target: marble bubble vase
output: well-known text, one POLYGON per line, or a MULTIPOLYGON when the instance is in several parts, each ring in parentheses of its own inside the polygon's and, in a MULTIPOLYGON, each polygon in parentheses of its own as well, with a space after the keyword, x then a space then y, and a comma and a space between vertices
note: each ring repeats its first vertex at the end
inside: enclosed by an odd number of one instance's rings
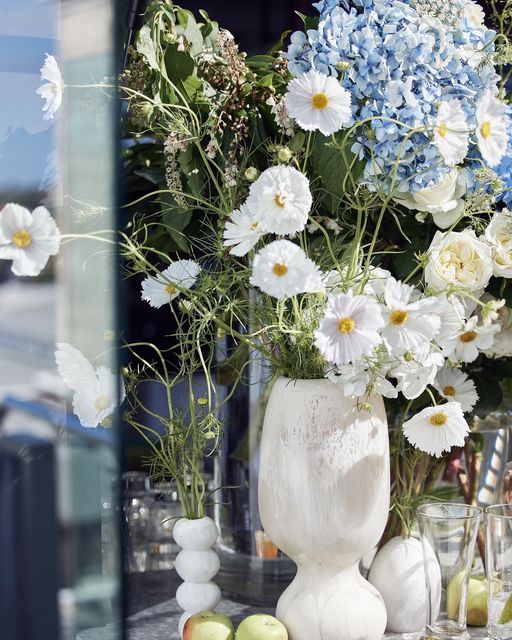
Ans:
POLYGON ((359 562, 379 541, 387 521, 390 495, 388 430, 383 400, 379 395, 369 398, 370 410, 358 408, 356 399, 345 397, 340 387, 327 380, 295 380, 279 378, 272 389, 265 415, 260 456, 259 505, 262 524, 271 541, 298 564, 296 577, 278 600, 276 616, 287 628, 291 640, 380 640, 386 626, 386 609, 380 593, 359 574, 359 562))
POLYGON ((176 599, 178 604, 184 611, 181 617, 179 625, 180 636, 183 637, 183 627, 190 616, 203 611, 212 610, 218 605, 221 595, 219 587, 212 581, 219 570, 219 559, 213 547, 217 540, 219 533, 215 523, 209 516, 198 519, 192 519, 182 518, 175 523, 173 530, 174 541, 182 548, 175 561, 175 567, 178 574, 183 581, 176 591, 176 599))

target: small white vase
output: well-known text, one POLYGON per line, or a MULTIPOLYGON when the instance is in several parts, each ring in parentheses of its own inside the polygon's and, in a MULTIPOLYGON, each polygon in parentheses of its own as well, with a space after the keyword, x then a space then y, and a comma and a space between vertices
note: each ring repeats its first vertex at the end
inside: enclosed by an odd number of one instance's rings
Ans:
POLYGON ((184 611, 178 628, 182 638, 184 624, 190 616, 203 611, 212 610, 218 605, 221 597, 220 588, 211 581, 219 570, 219 558, 213 549, 218 537, 218 529, 214 521, 208 517, 194 520, 183 518, 177 521, 173 529, 173 535, 176 542, 182 549, 176 558, 175 567, 178 574, 184 581, 178 588, 176 592, 176 597, 178 604, 184 611))
MULTIPOLYGON (((386 605, 388 620, 386 630, 397 633, 411 633, 420 631, 424 628, 426 621, 426 595, 424 562, 421 542, 415 538, 408 538, 394 537, 379 550, 372 564, 369 574, 368 579, 380 592, 386 605)), ((440 568, 433 551, 427 566, 432 577, 437 575, 440 584, 440 568)), ((433 579, 432 584, 438 582, 433 579)))
POLYGON ((378 543, 387 521, 389 505, 389 456, 387 422, 382 397, 371 397, 372 411, 359 410, 355 399, 346 398, 340 388, 327 380, 292 380, 280 378, 275 383, 269 398, 264 421, 260 458, 259 503, 262 524, 271 541, 297 563, 297 576, 279 599, 276 614, 286 627, 292 640, 380 640, 386 625, 386 612, 380 593, 359 574, 358 566, 360 559, 378 543))

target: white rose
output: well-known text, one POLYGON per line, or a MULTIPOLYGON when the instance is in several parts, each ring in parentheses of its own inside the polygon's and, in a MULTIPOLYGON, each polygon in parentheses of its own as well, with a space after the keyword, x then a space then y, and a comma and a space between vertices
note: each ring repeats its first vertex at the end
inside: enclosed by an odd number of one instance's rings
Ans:
POLYGON ((464 16, 467 20, 477 26, 483 26, 485 18, 485 14, 484 10, 478 3, 473 0, 468 0, 465 5, 463 10, 464 16))
POLYGON ((428 286, 436 290, 443 290, 449 285, 460 287, 472 292, 481 291, 486 287, 493 273, 493 266, 490 246, 478 239, 473 230, 465 230, 461 232, 449 232, 443 233, 437 230, 429 249, 429 257, 425 272, 425 278, 428 286))
POLYGON ((404 193, 394 197, 396 201, 409 209, 432 214, 434 222, 438 227, 443 229, 447 228, 457 221, 464 207, 463 197, 467 190, 464 171, 454 168, 447 174, 446 178, 437 184, 425 188, 415 193, 404 193))
POLYGON ((508 278, 512 278, 512 212, 506 209, 495 213, 488 226, 485 232, 485 238, 492 244, 493 273, 496 276, 508 278))

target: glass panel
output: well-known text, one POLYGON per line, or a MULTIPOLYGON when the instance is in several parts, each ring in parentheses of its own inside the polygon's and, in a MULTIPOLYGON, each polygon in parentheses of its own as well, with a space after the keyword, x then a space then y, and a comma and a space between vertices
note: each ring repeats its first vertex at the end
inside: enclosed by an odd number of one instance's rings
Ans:
POLYGON ((2 88, 0 119, 0 522, 0 618, 11 640, 64 640, 88 637, 87 629, 109 626, 111 639, 120 638, 120 553, 118 539, 118 427, 116 417, 119 390, 116 342, 115 286, 117 278, 112 234, 115 229, 115 102, 111 100, 114 63, 114 1, 105 0, 3 0, 0 24, 0 81, 2 88), (49 84, 39 96, 36 91, 43 83, 40 72, 46 56, 49 84), (44 113, 45 98, 51 107, 44 113))

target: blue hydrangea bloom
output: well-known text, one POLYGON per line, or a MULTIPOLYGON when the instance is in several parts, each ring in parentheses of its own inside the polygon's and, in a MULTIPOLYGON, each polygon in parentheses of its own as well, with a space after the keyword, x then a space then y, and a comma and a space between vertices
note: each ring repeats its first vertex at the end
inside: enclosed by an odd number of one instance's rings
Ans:
POLYGON ((509 146, 508 151, 496 171, 506 189, 503 193, 498 196, 497 201, 502 203, 512 209, 512 124, 509 129, 509 146))
POLYGON ((366 177, 371 182, 377 174, 393 175, 398 164, 394 188, 417 191, 439 181, 448 170, 429 133, 442 100, 457 98, 461 101, 470 126, 475 124, 476 103, 485 90, 496 87, 499 79, 492 64, 494 32, 469 20, 463 10, 466 0, 337 0, 322 0, 314 5, 320 14, 318 28, 294 33, 287 54, 290 72, 295 75, 301 75, 313 68, 325 74, 340 77, 341 84, 353 95, 354 120, 359 123, 354 150, 367 158, 366 177), (429 15, 425 8, 436 8, 437 16, 429 15))

